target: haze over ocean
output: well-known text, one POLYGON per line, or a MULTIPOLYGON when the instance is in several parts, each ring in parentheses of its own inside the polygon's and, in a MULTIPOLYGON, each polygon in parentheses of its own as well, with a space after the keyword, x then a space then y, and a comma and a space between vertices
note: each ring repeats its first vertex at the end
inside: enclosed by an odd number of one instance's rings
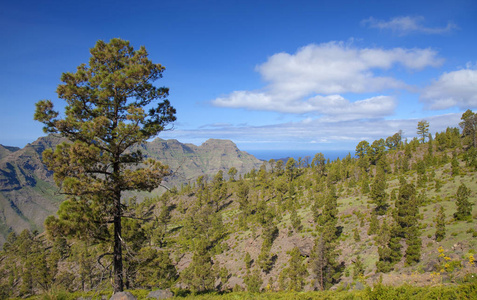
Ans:
POLYGON ((242 150, 255 156, 257 158, 261 160, 280 159, 284 158, 293 157, 296 161, 299 157, 304 158, 308 155, 310 158, 310 164, 315 154, 322 152, 326 159, 330 159, 330 161, 335 161, 338 157, 341 159, 346 157, 350 153, 354 158, 354 151, 348 150, 294 150, 275 150, 242 150))

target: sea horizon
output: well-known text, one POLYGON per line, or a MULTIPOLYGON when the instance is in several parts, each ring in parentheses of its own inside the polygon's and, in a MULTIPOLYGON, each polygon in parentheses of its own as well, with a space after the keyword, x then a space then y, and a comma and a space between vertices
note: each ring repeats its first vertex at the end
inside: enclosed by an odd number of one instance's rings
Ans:
POLYGON ((246 152, 254 156, 258 159, 267 161, 271 159, 281 159, 293 157, 297 161, 300 157, 303 159, 308 156, 310 159, 310 163, 314 156, 318 153, 323 153, 325 159, 330 159, 330 161, 335 161, 339 156, 340 160, 350 154, 354 157, 354 151, 348 150, 287 150, 243 150, 246 152))

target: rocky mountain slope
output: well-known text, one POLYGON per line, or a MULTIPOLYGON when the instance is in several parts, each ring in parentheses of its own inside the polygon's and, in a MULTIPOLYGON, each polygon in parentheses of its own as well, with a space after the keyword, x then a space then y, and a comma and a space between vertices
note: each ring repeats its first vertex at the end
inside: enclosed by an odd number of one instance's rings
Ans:
POLYGON ((232 141, 228 140, 209 139, 200 146, 189 144, 183 144, 175 140, 165 140, 158 138, 151 142, 138 147, 148 157, 156 159, 169 166, 173 174, 168 178, 166 178, 165 185, 169 187, 182 183, 186 183, 193 182, 198 176, 205 175, 209 177, 214 176, 220 169, 226 174, 231 167, 235 167, 239 174, 244 174, 254 168, 258 169, 262 162, 246 152, 240 151, 232 141))
MULTIPOLYGON (((54 147, 63 141, 59 136, 49 135, 27 145, 22 149, 0 145, 0 247, 4 243, 7 235, 12 230, 19 232, 24 229, 37 230, 42 230, 44 220, 47 216, 55 213, 63 198, 58 192, 51 173, 41 161, 41 154, 45 149, 54 147)), ((167 189, 194 181, 198 176, 205 175, 211 178, 221 169, 226 174, 231 167, 235 167, 239 174, 244 174, 255 168, 259 168, 262 162, 246 152, 240 151, 233 142, 226 140, 209 140, 200 146, 189 144, 183 144, 175 140, 165 140, 159 138, 138 147, 145 155, 158 160, 170 167, 173 174, 162 183, 167 189)), ((142 193, 138 198, 145 197, 142 193)), ((161 193, 159 189, 156 193, 161 193)))

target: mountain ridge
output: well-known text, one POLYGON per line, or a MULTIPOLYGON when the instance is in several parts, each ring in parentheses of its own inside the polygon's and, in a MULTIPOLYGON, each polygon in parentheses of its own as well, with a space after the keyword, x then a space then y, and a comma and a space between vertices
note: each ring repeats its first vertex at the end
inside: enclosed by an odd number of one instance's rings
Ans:
MULTIPOLYGON (((67 140, 57 135, 51 134, 40 138, 22 148, 0 145, 0 247, 4 243, 7 235, 12 230, 19 232, 24 229, 37 230, 42 230, 44 220, 47 216, 55 213, 63 198, 60 194, 53 179, 53 173, 46 168, 41 159, 41 155, 44 150, 50 148, 54 149, 56 145, 67 140)), ((157 138, 149 142, 132 147, 131 150, 141 150, 146 158, 153 158, 170 167, 171 175, 165 178, 162 185, 166 187, 155 190, 152 194, 159 194, 166 189, 180 186, 194 181, 198 176, 205 175, 211 178, 221 169, 225 174, 231 167, 235 167, 239 174, 245 174, 254 168, 258 169, 262 162, 252 155, 240 150, 233 141, 227 140, 210 139, 199 146, 181 143, 174 139, 168 140, 157 138)), ((137 195, 139 200, 145 197, 144 192, 137 195)), ((131 196, 137 194, 131 192, 131 196)))

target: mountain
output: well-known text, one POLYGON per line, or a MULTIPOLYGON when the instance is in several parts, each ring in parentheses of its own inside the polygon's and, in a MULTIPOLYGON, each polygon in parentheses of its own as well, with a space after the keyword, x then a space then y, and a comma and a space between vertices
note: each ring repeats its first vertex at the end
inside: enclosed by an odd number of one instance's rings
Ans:
MULTIPOLYGON (((41 231, 46 217, 56 212, 63 198, 58 192, 56 185, 53 180, 53 175, 42 162, 41 157, 42 152, 48 148, 53 148, 64 140, 55 134, 40 138, 22 149, 0 145, 0 246, 4 243, 6 237, 11 230, 19 232, 24 229, 37 230, 41 231)), ((211 178, 221 169, 226 175, 230 167, 235 167, 239 174, 245 174, 254 168, 258 169, 262 162, 246 152, 240 151, 232 141, 211 139, 199 146, 191 144, 183 144, 176 140, 165 140, 158 138, 150 142, 137 146, 147 158, 154 158, 169 166, 172 173, 162 184, 167 188, 195 181, 198 176, 205 175, 211 178)), ((141 193, 137 197, 141 199, 149 194, 141 193)), ((164 189, 158 189, 155 193, 160 193, 164 189)))
POLYGON ((12 153, 20 149, 21 148, 16 147, 4 146, 0 144, 0 159, 1 159, 6 156, 10 155, 12 153))
POLYGON ((226 174, 231 167, 235 167, 239 174, 245 174, 254 168, 258 169, 262 162, 246 152, 240 151, 232 141, 228 140, 209 139, 200 146, 189 144, 183 144, 175 140, 165 140, 158 138, 151 142, 139 146, 140 150, 148 157, 158 160, 169 166, 173 175, 166 179, 166 183, 174 185, 191 182, 201 175, 214 176, 220 169, 226 174))
POLYGON ((27 145, 22 149, 17 149, 9 147, 1 146, 0 173, 0 244, 2 244, 9 231, 14 230, 18 232, 24 229, 38 230, 42 228, 43 221, 49 215, 55 213, 62 198, 56 193, 57 189, 52 177, 52 173, 47 170, 41 159, 41 154, 45 149, 53 147, 61 141, 59 137, 51 135, 47 137, 43 137, 32 143, 27 145))

